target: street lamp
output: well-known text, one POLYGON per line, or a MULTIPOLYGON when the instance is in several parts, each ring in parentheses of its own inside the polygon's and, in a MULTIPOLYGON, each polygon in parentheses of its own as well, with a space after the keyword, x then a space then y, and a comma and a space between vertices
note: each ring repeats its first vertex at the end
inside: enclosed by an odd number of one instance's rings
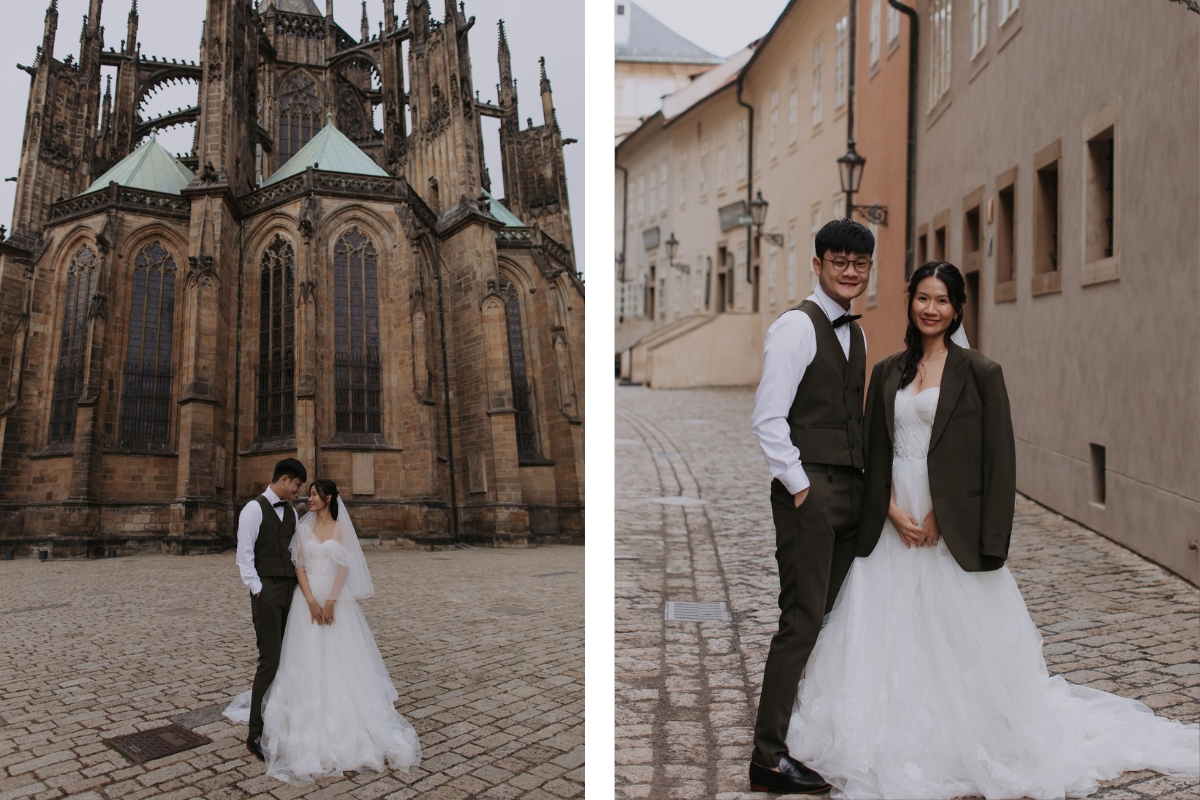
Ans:
POLYGON ((856 206, 853 202, 853 196, 859 191, 866 159, 856 152, 854 140, 850 138, 847 152, 837 159, 842 189, 846 196, 846 218, 851 219, 856 209, 868 222, 887 226, 887 207, 876 204, 869 206, 856 206))
POLYGON ((685 274, 690 274, 690 269, 689 265, 681 263, 676 263, 674 260, 678 251, 679 243, 672 231, 669 238, 665 242, 668 257, 669 265, 674 268, 678 269, 685 274))
POLYGON ((778 248, 782 248, 785 240, 781 234, 771 233, 763 233, 761 229, 764 225, 769 203, 762 197, 760 189, 754 199, 750 203, 750 208, 752 223, 757 228, 757 235, 778 248))

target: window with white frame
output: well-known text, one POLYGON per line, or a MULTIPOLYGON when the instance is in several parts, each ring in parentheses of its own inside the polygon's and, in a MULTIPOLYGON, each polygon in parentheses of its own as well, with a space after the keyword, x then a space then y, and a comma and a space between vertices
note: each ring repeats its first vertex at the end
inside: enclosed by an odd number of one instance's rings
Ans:
POLYGON ((651 166, 647 182, 646 205, 646 212, 651 221, 656 216, 657 212, 658 182, 658 171, 657 167, 651 166))
POLYGON ((702 140, 700 145, 699 158, 698 190, 701 197, 707 196, 707 188, 708 144, 707 140, 702 140))
POLYGON ((678 205, 682 207, 686 204, 686 196, 687 184, 686 179, 688 154, 684 153, 679 156, 678 171, 679 180, 678 181, 678 205))
POLYGON ((769 159, 774 160, 777 156, 777 132, 779 117, 779 91, 776 89, 771 92, 770 99, 770 117, 768 134, 769 159))
POLYGON ((1019 7, 1019 0, 1000 0, 1000 24, 1004 24, 1008 19, 1019 7))
POLYGON ((868 227, 875 239, 876 244, 873 256, 875 262, 873 265, 869 274, 865 301, 866 307, 871 308, 877 306, 878 290, 878 277, 880 265, 878 260, 879 244, 879 226, 874 223, 868 222, 868 227))
POLYGON ((796 300, 797 274, 796 229, 795 224, 791 224, 788 229, 787 242, 787 298, 790 303, 796 300))
POLYGON ((776 302, 776 284, 777 254, 773 249, 768 258, 767 281, 767 298, 769 307, 773 307, 776 302))
POLYGON ((726 150, 724 141, 720 141, 717 152, 716 175, 716 184, 718 192, 722 191, 725 185, 726 150))
POLYGON ((668 211, 669 195, 669 164, 665 159, 661 164, 659 170, 659 211, 664 214, 668 211))
POLYGON ((680 315, 682 308, 682 275, 677 273, 675 277, 674 302, 674 311, 676 316, 680 315))
POLYGON ((929 108, 933 108, 950 87, 952 0, 931 0, 929 29, 930 33, 929 108))
POLYGON ((812 89, 812 126, 820 124, 822 116, 821 111, 821 78, 823 54, 823 41, 819 40, 814 44, 813 54, 812 89))
POLYGON ((697 255, 695 261, 695 266, 691 276, 693 287, 693 310, 699 310, 703 301, 705 272, 704 271, 704 255, 697 255))
POLYGON ((740 119, 737 125, 737 131, 735 161, 735 167, 736 181, 740 183, 746 180, 746 131, 747 121, 744 119, 740 119))
MULTIPOLYGON (((821 228, 821 210, 819 205, 813 208, 811 214, 812 252, 816 257, 816 246, 815 239, 817 234, 821 228)), ((809 270, 810 283, 809 290, 814 290, 817 285, 817 275, 815 270, 809 270)))
POLYGON ((987 42, 987 0, 971 0, 972 57, 976 56, 985 46, 987 42))
POLYGON ((754 131, 753 154, 754 168, 756 173, 761 172, 763 161, 762 141, 764 124, 763 107, 760 105, 755 111, 755 117, 758 121, 754 131))
POLYGON ((636 186, 636 204, 637 216, 639 220, 643 218, 645 214, 644 196, 645 186, 645 180, 644 176, 639 176, 636 186))
POLYGON ((841 219, 845 218, 845 196, 838 196, 833 203, 833 214, 832 219, 841 219))
POLYGON ((836 23, 835 66, 835 107, 840 108, 846 103, 847 93, 847 55, 848 17, 843 17, 836 23))
POLYGON ((798 99, 799 95, 798 78, 798 70, 794 67, 790 70, 789 77, 789 115, 788 119, 789 133, 789 143, 794 145, 797 141, 798 135, 798 99))
POLYGON ((881 56, 881 34, 882 12, 882 0, 871 0, 869 30, 869 65, 875 68, 879 63, 881 56))
POLYGON ((887 12, 887 41, 890 46, 897 42, 900 34, 900 30, 901 12, 891 5, 888 5, 887 12))

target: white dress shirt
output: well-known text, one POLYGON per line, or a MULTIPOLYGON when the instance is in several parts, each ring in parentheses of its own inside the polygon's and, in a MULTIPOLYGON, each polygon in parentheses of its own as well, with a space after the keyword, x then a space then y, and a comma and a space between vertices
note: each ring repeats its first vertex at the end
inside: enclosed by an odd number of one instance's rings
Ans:
MULTIPOLYGON (((771 473, 794 495, 809 487, 810 483, 800 460, 801 454, 792 441, 790 426, 787 419, 799 385, 807 368, 815 358, 817 350, 816 332, 811 319, 804 311, 793 309, 784 313, 770 327, 765 338, 762 377, 756 392, 751 431, 757 436, 771 473)), ((831 321, 849 312, 824 292, 819 285, 807 299, 818 304, 831 321)), ((835 334, 848 360, 851 340, 851 327, 847 324, 834 329, 835 334)))
MULTIPOLYGON (((242 581, 250 589, 251 593, 257 595, 262 590, 262 584, 255 567, 254 550, 263 518, 260 504, 254 500, 245 505, 240 514, 237 538, 236 563, 239 568, 242 581)), ((263 494, 271 505, 281 500, 269 486, 263 494)), ((282 522, 285 508, 283 506, 272 507, 282 522)))

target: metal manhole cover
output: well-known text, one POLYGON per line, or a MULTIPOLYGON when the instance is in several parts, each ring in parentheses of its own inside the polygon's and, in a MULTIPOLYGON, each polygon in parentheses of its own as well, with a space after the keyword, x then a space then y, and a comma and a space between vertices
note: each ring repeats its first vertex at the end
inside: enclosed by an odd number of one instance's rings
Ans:
POLYGON ((729 616, 724 602, 700 602, 668 601, 665 619, 669 621, 684 621, 691 622, 714 621, 729 621, 729 616))
POLYGON ((132 762, 138 764, 188 750, 212 742, 209 738, 193 732, 181 726, 173 724, 159 728, 104 740, 104 744, 120 753, 132 762))
POLYGON ((528 615, 540 613, 538 610, 512 606, 498 606, 489 609, 494 612, 516 615, 528 615))
POLYGON ((686 506, 705 505, 707 501, 699 498, 683 496, 668 496, 666 497, 647 498, 649 501, 665 505, 686 506))

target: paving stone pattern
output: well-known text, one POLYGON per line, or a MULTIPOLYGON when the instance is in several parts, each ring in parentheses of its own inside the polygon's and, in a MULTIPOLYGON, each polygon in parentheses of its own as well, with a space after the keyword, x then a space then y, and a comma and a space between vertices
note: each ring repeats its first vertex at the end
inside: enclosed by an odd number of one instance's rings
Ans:
MULTIPOLYGON (((769 499, 770 475, 750 428, 753 389, 669 390, 617 387, 616 450, 616 760, 618 798, 750 798, 747 771, 764 662, 777 622, 778 581, 769 499), (665 603, 671 601, 727 602, 731 622, 664 622, 665 603), (698 504, 654 502, 656 498, 681 495, 706 501, 698 504)), ((1009 564, 1044 639, 1048 669, 1072 682, 1139 699, 1160 713, 1187 722, 1200 721, 1200 590, 1137 555, 1023 497, 1019 497, 1009 564)), ((1150 772, 1131 772, 1104 784, 1096 797, 1117 800, 1153 797, 1196 798, 1200 793, 1194 779, 1167 778, 1150 772)))
POLYGON ((238 578, 233 552, 207 556, 147 556, 93 561, 0 561, 0 800, 15 798, 279 798, 563 798, 583 795, 584 552, 582 547, 553 546, 530 549, 367 552, 376 595, 361 603, 399 694, 398 709, 416 727, 425 753, 423 763, 409 772, 351 773, 300 789, 264 776, 264 766, 245 750, 246 727, 212 719, 211 707, 250 687, 256 655, 248 595, 238 578), (164 725, 186 714, 180 721, 212 739, 212 744, 133 766, 100 740, 164 725), (504 606, 537 611, 522 615, 493 610, 504 606))

